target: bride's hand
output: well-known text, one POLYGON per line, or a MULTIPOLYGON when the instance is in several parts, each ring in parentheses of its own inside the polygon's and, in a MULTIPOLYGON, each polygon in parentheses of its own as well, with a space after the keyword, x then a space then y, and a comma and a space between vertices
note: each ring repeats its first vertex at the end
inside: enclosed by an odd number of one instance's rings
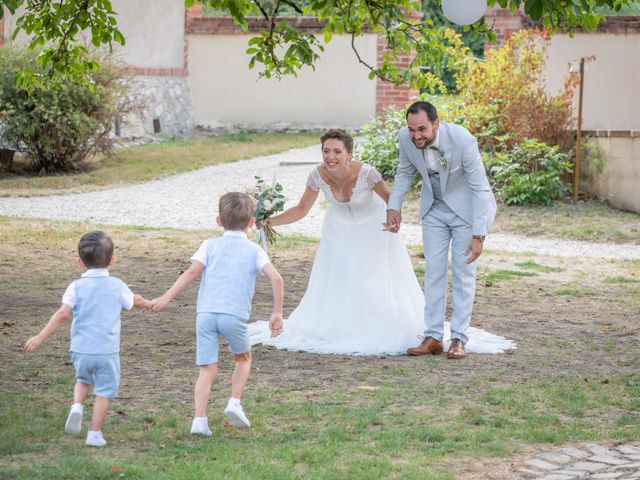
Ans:
POLYGON ((397 211, 392 209, 387 209, 387 221, 383 225, 383 230, 388 231, 394 233, 398 233, 402 219, 401 213, 397 211))
POLYGON ((267 217, 266 218, 260 221, 256 221, 255 224, 255 225, 257 229, 261 229, 263 225, 268 224, 270 224, 270 219, 271 218, 267 217))

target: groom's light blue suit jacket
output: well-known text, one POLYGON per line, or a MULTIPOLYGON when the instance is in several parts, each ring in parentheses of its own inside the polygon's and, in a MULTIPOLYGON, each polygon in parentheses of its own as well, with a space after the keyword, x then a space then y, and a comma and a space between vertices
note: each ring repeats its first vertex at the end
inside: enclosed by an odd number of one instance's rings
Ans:
MULTIPOLYGON (((493 222, 496 211, 496 201, 488 181, 475 138, 468 130, 459 125, 440 121, 439 134, 439 149, 447 160, 447 166, 442 165, 438 160, 440 184, 444 200, 451 210, 472 226, 474 235, 485 235, 493 222)), ((423 177, 420 207, 420 217, 422 220, 433 204, 434 197, 427 170, 426 153, 416 147, 410 139, 408 129, 404 127, 399 133, 400 159, 393 187, 388 203, 388 208, 399 211, 417 173, 423 177)))

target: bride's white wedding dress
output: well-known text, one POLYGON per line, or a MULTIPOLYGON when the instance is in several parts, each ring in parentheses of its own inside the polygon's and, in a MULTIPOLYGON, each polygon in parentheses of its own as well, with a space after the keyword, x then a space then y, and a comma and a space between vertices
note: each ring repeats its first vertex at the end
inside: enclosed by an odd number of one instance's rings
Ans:
MULTIPOLYGON (((321 239, 311 273, 307 290, 298 306, 284 322, 284 333, 271 339, 267 321, 258 321, 248 325, 252 344, 260 343, 283 349, 329 354, 363 355, 404 354, 407 348, 418 345, 425 328, 423 317, 424 294, 416 279, 410 259, 400 235, 382 231, 386 216, 386 205, 371 189, 382 177, 372 166, 362 164, 351 198, 347 203, 336 200, 328 184, 324 182, 316 167, 310 175, 307 186, 324 192, 328 205, 322 228, 321 239)), ((467 352, 498 353, 515 346, 509 341, 479 329, 469 328, 467 352)), ((445 340, 449 341, 448 323, 445 329, 445 340)))

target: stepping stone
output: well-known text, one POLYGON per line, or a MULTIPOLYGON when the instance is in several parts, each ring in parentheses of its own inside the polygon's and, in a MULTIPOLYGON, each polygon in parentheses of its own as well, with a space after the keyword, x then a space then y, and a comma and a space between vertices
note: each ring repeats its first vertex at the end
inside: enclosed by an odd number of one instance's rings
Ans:
POLYGON ((546 452, 548 453, 543 453, 538 456, 542 460, 558 464, 563 464, 571 462, 572 458, 569 456, 561 453, 551 452, 546 452))
POLYGON ((536 477, 540 475, 540 472, 538 471, 534 471, 529 469, 523 468, 521 468, 517 471, 527 476, 527 478, 532 477, 536 477))
POLYGON ((625 455, 640 455, 640 448, 630 445, 626 445, 622 444, 624 445, 619 445, 614 448, 625 455))
POLYGON ((594 474, 589 478, 598 480, 613 479, 617 479, 621 478, 624 473, 620 472, 616 473, 617 472, 612 472, 608 473, 604 473, 594 474))
POLYGON ((567 475, 555 473, 551 473, 551 474, 546 475, 543 477, 539 477, 535 480, 572 480, 576 477, 572 477, 567 475))
POLYGON ((564 447, 566 448, 561 448, 557 450, 560 453, 562 453, 570 456, 576 458, 584 459, 590 456, 590 454, 582 450, 576 448, 568 447, 564 447))
POLYGON ((555 473, 566 475, 571 477, 572 479, 577 480, 589 477, 590 473, 586 471, 578 471, 562 469, 554 472, 555 473))
POLYGON ((611 465, 621 465, 630 463, 629 460, 621 458, 608 455, 597 455, 589 458, 589 461, 600 463, 603 463, 611 465))
POLYGON ((570 470, 594 472, 605 469, 610 466, 605 464, 599 463, 595 463, 587 461, 582 461, 584 462, 579 462, 574 464, 567 467, 570 470))
POLYGON ((613 454, 614 455, 618 452, 615 452, 604 446, 596 444, 587 444, 589 445, 585 445, 585 448, 591 451, 593 454, 598 455, 603 455, 607 456, 613 454))
POLYGON ((554 470, 558 468, 558 466, 554 464, 549 463, 539 459, 533 459, 525 462, 526 464, 542 470, 554 470))

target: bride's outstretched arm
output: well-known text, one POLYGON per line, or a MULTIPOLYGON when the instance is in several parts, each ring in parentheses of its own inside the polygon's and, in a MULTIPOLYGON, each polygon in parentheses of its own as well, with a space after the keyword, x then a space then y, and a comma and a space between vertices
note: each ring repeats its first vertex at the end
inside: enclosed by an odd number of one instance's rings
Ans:
POLYGON ((388 201, 390 194, 390 190, 387 184, 386 184, 384 180, 380 180, 379 182, 374 185, 373 190, 376 194, 382 198, 385 203, 385 204, 389 202, 388 201))
POLYGON ((318 192, 309 187, 307 187, 304 192, 297 205, 286 210, 281 214, 265 219, 263 223, 266 223, 272 226, 282 225, 296 222, 306 216, 318 197, 318 192))

